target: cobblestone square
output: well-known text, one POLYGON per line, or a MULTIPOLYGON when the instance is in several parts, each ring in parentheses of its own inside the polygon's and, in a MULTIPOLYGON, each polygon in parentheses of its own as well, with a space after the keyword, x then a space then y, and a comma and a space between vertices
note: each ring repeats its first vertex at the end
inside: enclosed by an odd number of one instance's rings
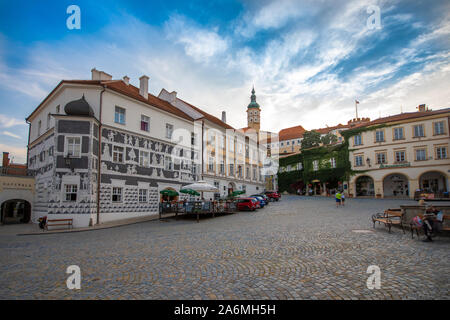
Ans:
POLYGON ((432 243, 425 243, 394 227, 390 235, 382 224, 374 229, 370 220, 371 214, 414 201, 402 200, 348 199, 344 208, 336 208, 333 198, 284 196, 281 202, 271 203, 268 207, 252 212, 243 212, 211 218, 202 218, 199 224, 193 219, 154 221, 103 230, 34 236, 17 236, 6 230, 11 226, 0 226, 0 299, 449 299, 450 238, 440 236, 432 243), (81 269, 81 290, 69 290, 66 286, 66 267, 77 264, 81 269), (381 270, 381 289, 367 289, 366 282, 369 276, 366 272, 369 265, 378 265, 381 270))

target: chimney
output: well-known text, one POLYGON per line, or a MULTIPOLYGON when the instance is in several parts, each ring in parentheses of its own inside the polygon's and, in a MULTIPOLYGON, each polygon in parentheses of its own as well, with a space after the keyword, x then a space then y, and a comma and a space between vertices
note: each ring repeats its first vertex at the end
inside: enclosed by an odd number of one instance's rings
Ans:
POLYGON ((426 110, 426 105, 424 104, 422 104, 418 106, 418 111, 421 112, 425 112, 426 110))
POLYGON ((128 76, 124 76, 123 79, 123 81, 128 87, 129 83, 130 78, 128 76))
POLYGON ((226 123, 226 111, 222 111, 222 122, 226 123))
POLYGON ((177 97, 177 93, 176 91, 172 91, 169 95, 170 95, 169 102, 174 105, 176 101, 177 97))
POLYGON ((9 153, 7 152, 3 152, 3 157, 2 166, 4 167, 8 167, 9 165, 9 153))
POLYGON ((92 80, 94 80, 107 81, 112 80, 112 76, 103 71, 96 70, 96 68, 93 68, 91 71, 92 76, 92 80))
POLYGON ((144 75, 139 78, 140 82, 139 94, 145 98, 146 99, 148 99, 148 83, 149 77, 145 75, 144 75))

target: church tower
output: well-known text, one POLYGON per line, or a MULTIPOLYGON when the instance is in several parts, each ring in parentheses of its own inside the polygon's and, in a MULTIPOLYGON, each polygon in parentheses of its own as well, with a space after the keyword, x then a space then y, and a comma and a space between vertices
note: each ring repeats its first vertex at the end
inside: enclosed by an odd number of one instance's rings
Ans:
POLYGON ((253 129, 258 132, 259 132, 260 128, 260 112, 261 112, 259 104, 256 101, 256 97, 254 88, 254 86, 252 90, 251 101, 247 108, 247 113, 248 127, 253 129))

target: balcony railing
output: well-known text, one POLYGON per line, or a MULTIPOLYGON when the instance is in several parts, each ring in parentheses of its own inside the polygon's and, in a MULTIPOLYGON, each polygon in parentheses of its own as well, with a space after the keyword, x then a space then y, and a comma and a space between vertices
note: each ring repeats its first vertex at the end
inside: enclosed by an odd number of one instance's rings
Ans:
POLYGON ((3 176, 13 176, 30 177, 34 177, 35 174, 33 170, 23 168, 7 167, 0 167, 0 175, 3 176))

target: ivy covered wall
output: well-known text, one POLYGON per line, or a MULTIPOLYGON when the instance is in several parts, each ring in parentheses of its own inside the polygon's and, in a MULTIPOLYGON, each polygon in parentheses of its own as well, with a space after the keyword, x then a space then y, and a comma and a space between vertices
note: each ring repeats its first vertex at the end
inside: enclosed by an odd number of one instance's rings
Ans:
POLYGON ((344 143, 330 146, 324 146, 307 149, 302 151, 302 153, 286 157, 279 160, 279 166, 285 168, 289 165, 295 165, 302 162, 303 169, 294 171, 278 173, 279 192, 287 191, 292 193, 300 187, 301 188, 314 180, 318 180, 322 182, 328 182, 331 188, 337 187, 339 181, 344 181, 348 180, 351 170, 351 166, 349 160, 348 143, 345 141, 344 143), (333 169, 330 159, 334 158, 336 165, 333 169), (314 171, 314 161, 318 162, 318 170, 314 171))

